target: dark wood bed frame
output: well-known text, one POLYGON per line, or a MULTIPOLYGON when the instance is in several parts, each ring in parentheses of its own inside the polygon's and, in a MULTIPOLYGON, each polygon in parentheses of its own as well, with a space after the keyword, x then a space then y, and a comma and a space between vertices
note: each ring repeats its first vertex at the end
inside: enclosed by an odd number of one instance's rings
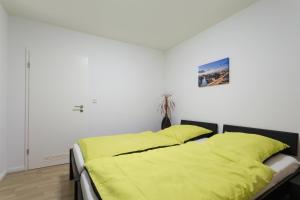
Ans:
POLYGON ((192 139, 190 140, 195 140, 203 138, 206 138, 218 133, 219 132, 218 128, 218 124, 212 123, 202 122, 186 120, 181 120, 181 124, 184 125, 193 125, 201 127, 208 129, 212 131, 210 134, 203 135, 192 139))
MULTIPOLYGON (((224 125, 223 128, 223 132, 240 132, 252 134, 257 134, 272 138, 283 142, 289 145, 291 147, 283 152, 288 155, 297 156, 298 150, 298 134, 296 133, 263 129, 252 128, 240 126, 224 125)), ((300 172, 299 168, 295 173, 291 174, 279 183, 271 188, 256 199, 257 200, 281 200, 285 199, 286 192, 288 189, 288 184, 290 180, 300 172)), ((75 192, 74 196, 75 200, 83 200, 82 191, 80 183, 80 174, 77 169, 73 151, 74 150, 70 149, 70 180, 74 180, 74 192, 75 192)), ((211 134, 205 137, 209 137, 213 135, 218 133, 218 125, 213 123, 199 122, 187 120, 182 120, 180 124, 187 124, 199 126, 209 129, 213 131, 211 134)))

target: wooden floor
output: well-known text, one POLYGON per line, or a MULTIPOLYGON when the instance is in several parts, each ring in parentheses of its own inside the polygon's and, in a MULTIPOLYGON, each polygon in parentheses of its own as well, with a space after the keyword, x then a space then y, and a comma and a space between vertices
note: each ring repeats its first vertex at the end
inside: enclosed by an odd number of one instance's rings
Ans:
POLYGON ((15 173, 7 175, 4 180, 0 182, 0 200, 73 200, 73 182, 69 180, 69 165, 61 165, 57 166, 32 170, 25 172, 15 173))

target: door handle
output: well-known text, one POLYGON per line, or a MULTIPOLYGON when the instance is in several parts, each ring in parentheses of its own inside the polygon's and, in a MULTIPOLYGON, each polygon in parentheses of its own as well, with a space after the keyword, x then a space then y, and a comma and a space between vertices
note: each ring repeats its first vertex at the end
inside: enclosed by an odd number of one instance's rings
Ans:
POLYGON ((84 112, 84 106, 82 105, 75 105, 73 109, 73 111, 80 111, 81 113, 84 112))

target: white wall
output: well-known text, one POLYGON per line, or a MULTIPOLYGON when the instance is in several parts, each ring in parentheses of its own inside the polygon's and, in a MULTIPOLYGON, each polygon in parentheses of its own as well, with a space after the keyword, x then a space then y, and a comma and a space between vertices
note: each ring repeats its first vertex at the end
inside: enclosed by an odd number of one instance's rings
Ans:
POLYGON ((159 129, 160 121, 160 115, 157 109, 160 96, 163 92, 163 74, 164 56, 163 52, 147 48, 88 35, 40 23, 25 20, 13 17, 9 17, 9 83, 8 146, 8 166, 10 171, 21 170, 24 166, 24 106, 25 84, 24 48, 27 47, 32 49, 44 47, 48 49, 54 46, 62 46, 66 49, 89 58, 90 78, 90 98, 98 98, 98 104, 89 104, 89 134, 92 135, 134 132, 145 130, 155 130, 159 129))
POLYGON ((300 0, 262 0, 257 3, 211 28, 188 40, 168 51, 166 55, 166 90, 174 94, 176 109, 173 120, 178 123, 181 118, 231 124, 290 131, 300 132, 300 91, 299 87, 300 75, 299 57, 300 47, 300 0), (201 88, 197 88, 197 66, 226 57, 230 57, 230 84, 201 88))
POLYGON ((188 119, 233 124, 290 131, 300 132, 299 122, 300 118, 299 104, 300 100, 298 55, 300 51, 300 15, 299 11, 300 5, 299 0, 262 0, 236 15, 224 21, 191 39, 166 52, 165 59, 165 72, 162 71, 164 64, 164 56, 162 52, 150 49, 75 32, 43 24, 10 17, 9 22, 9 82, 8 144, 8 165, 11 170, 23 169, 24 138, 24 47, 36 47, 38 41, 42 40, 44 45, 62 45, 88 56, 91 69, 91 98, 98 98, 99 103, 90 105, 89 131, 91 135, 127 132, 159 128, 160 118, 157 108, 158 99, 163 91, 172 92, 176 103, 176 109, 173 115, 173 121, 178 123, 180 119, 188 119), (231 60, 231 79, 229 85, 201 88, 197 88, 197 66, 229 56, 231 60), (163 75, 165 75, 165 90, 161 87, 163 83, 163 75))
POLYGON ((7 15, 1 5, 0 6, 0 180, 2 179, 6 172, 6 139, 7 129, 6 125, 7 113, 6 107, 7 101, 7 55, 7 15))

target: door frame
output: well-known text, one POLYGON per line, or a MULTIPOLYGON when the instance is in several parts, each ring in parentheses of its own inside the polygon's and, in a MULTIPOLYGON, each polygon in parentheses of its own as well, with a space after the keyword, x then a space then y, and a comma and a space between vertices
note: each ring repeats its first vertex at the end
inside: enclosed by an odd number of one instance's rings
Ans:
MULTIPOLYGON (((25 69, 23 70, 25 78, 24 82, 25 86, 24 105, 24 147, 23 146, 24 152, 23 151, 24 159, 24 170, 26 171, 34 168, 31 167, 32 162, 31 159, 35 154, 33 154, 35 150, 36 149, 32 146, 34 142, 31 140, 34 139, 34 124, 31 124, 34 122, 34 118, 32 116, 34 112, 32 109, 35 107, 32 105, 34 92, 34 82, 31 82, 35 80, 33 76, 35 71, 31 71, 31 63, 32 61, 34 65, 34 61, 32 58, 31 49, 29 48, 25 48, 24 53, 24 65, 25 69)), ((80 56, 71 54, 73 55, 70 56, 75 56, 80 59, 80 64, 83 64, 88 66, 88 57, 79 55, 80 56)), ((87 105, 89 95, 88 84, 89 84, 88 79, 86 79, 87 83, 86 81, 87 86, 86 95, 83 102, 80 104, 88 106, 87 105)), ((88 124, 84 124, 87 126, 84 129, 84 133, 85 132, 89 130, 85 130, 86 129, 88 128, 88 124)), ((88 78, 89 75, 87 71, 87 77, 85 78, 88 78)), ((87 112, 87 109, 85 109, 85 112, 87 112)), ((67 152, 65 154, 67 157, 67 152)), ((34 167, 37 168, 41 168, 39 167, 34 167)))
POLYGON ((25 48, 25 91, 25 112, 24 131, 24 136, 25 134, 24 141, 24 167, 25 171, 29 170, 29 152, 30 154, 29 145, 29 135, 30 137, 29 130, 30 111, 29 107, 30 109, 30 50, 29 48, 25 48))

